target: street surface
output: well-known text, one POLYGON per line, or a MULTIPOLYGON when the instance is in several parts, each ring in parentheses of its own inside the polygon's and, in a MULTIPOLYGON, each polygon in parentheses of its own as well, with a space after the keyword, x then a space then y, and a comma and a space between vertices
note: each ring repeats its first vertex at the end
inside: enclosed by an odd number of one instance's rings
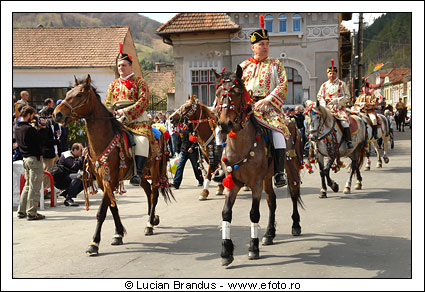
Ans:
MULTIPOLYGON (((160 198, 157 209, 161 222, 154 230, 154 236, 145 236, 143 231, 147 220, 147 208, 146 197, 142 189, 126 184, 127 194, 118 197, 119 212, 127 233, 121 246, 110 245, 114 230, 113 220, 109 211, 102 230, 102 238, 98 257, 89 257, 84 253, 95 231, 97 210, 101 197, 100 193, 91 197, 91 207, 89 211, 85 211, 83 193, 79 195, 76 201, 81 203, 81 207, 65 207, 61 197, 57 207, 51 208, 46 201, 45 220, 31 222, 24 219, 17 219, 15 209, 13 215, 13 278, 250 278, 410 278, 412 274, 411 183, 411 129, 403 133, 396 132, 395 148, 389 151, 390 162, 381 169, 376 168, 377 156, 372 156, 372 167, 370 172, 363 172, 363 188, 348 195, 341 193, 348 175, 345 168, 332 176, 339 185, 339 193, 334 193, 328 188, 328 199, 319 199, 320 177, 317 167, 312 175, 303 170, 301 191, 305 209, 300 209, 302 235, 294 238, 291 234, 291 219, 292 205, 285 188, 275 189, 277 196, 277 235, 272 246, 260 246, 260 260, 251 261, 247 258, 250 233, 249 213, 251 205, 250 192, 241 191, 233 209, 233 220, 231 226, 231 237, 235 245, 234 262, 227 268, 221 266, 221 213, 225 196, 215 196, 215 183, 211 183, 209 201, 197 201, 202 188, 197 187, 189 160, 184 173, 184 179, 180 189, 173 191, 177 201, 167 204, 160 198)), ((261 203, 260 238, 267 224, 268 212, 267 204, 263 196, 261 203)), ((349 160, 343 159, 346 166, 349 160)))

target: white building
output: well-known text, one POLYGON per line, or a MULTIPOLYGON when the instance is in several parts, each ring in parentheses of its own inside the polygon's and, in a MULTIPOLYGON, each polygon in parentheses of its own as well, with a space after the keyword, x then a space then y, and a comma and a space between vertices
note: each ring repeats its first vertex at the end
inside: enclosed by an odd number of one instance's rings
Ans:
MULTIPOLYGON (((205 104, 212 105, 215 92, 215 81, 211 69, 219 71, 224 67, 233 71, 239 63, 252 56, 249 38, 249 33, 259 28, 259 13, 180 13, 156 30, 158 35, 163 38, 164 42, 173 46, 175 65, 175 101, 169 102, 177 107, 183 103, 189 94, 196 94, 205 104)), ((326 68, 330 66, 330 60, 333 58, 341 76, 342 72, 340 62, 342 60, 341 49, 340 21, 351 19, 351 13, 291 13, 277 12, 263 14, 265 18, 265 28, 269 31, 270 45, 269 55, 282 61, 286 69, 288 78, 288 93, 285 103, 290 106, 301 104, 308 99, 315 99, 320 85, 327 80, 326 68)), ((345 48, 345 52, 351 52, 351 48, 345 48)), ((350 56, 344 56, 344 60, 350 60, 350 56)))

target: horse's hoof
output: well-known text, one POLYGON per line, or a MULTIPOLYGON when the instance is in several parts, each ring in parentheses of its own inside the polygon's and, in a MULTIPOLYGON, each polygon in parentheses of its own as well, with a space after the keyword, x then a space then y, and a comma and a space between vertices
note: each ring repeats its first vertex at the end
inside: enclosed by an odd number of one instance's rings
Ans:
POLYGON ((155 215, 154 217, 153 224, 155 226, 159 225, 160 222, 159 215, 155 215))
POLYGON ((264 236, 262 239, 262 245, 273 245, 273 238, 270 236, 264 236))
POLYGON ((382 168, 382 163, 380 163, 378 162, 376 167, 378 168, 382 168))
POLYGON ((355 187, 353 188, 356 190, 361 190, 362 188, 362 184, 360 183, 356 183, 355 187))
POLYGON ((251 260, 255 260, 260 258, 259 251, 249 251, 248 255, 248 259, 251 260))
POLYGON ((144 231, 146 237, 147 236, 153 235, 153 227, 146 227, 144 231))
POLYGON ((331 188, 334 192, 338 192, 339 188, 339 186, 336 182, 332 182, 334 183, 330 186, 331 188))
POLYGON ((223 185, 219 185, 217 186, 216 195, 220 196, 218 195, 224 195, 223 190, 224 192, 224 187, 223 185))
POLYGON ((86 251, 86 253, 90 256, 97 256, 98 254, 99 247, 95 245, 89 245, 89 246, 86 251))
POLYGON ((350 194, 351 192, 350 188, 349 187, 345 187, 343 191, 344 194, 350 194))
POLYGON ((295 236, 299 236, 301 233, 301 227, 292 227, 292 235, 295 236))
POLYGON ((207 200, 207 197, 203 196, 199 196, 198 200, 200 201, 204 201, 207 200))
POLYGON ((318 196, 318 198, 327 198, 327 194, 325 193, 320 193, 318 196))
POLYGON ((364 171, 370 171, 370 166, 366 166, 364 169, 364 171))
POLYGON ((111 245, 123 245, 123 242, 122 237, 114 237, 111 243, 111 245))
POLYGON ((222 266, 227 266, 233 262, 234 258, 231 254, 231 256, 224 258, 223 256, 221 262, 222 266))
POLYGON ((383 157, 384 161, 386 164, 389 163, 389 158, 387 157, 383 157))

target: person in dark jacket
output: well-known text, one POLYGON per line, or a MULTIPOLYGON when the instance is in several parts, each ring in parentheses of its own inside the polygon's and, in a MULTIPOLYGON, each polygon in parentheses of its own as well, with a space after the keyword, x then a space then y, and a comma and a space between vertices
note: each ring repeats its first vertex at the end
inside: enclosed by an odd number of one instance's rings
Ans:
MULTIPOLYGON (((40 116, 39 121, 47 127, 40 129, 41 138, 43 142, 42 149, 43 161, 44 171, 48 171, 55 165, 58 160, 57 152, 57 148, 59 143, 59 139, 57 138, 56 131, 58 125, 54 123, 50 118, 53 112, 53 108, 50 107, 42 113, 45 115, 40 116)), ((50 183, 49 177, 46 174, 43 181, 44 188, 47 189, 50 183)), ((51 188, 54 186, 50 186, 50 190, 51 188)))
POLYGON ((198 186, 202 186, 204 181, 202 174, 199 168, 198 159, 198 145, 196 137, 192 135, 193 129, 192 123, 188 125, 183 125, 180 131, 180 138, 177 143, 177 149, 179 149, 179 156, 178 161, 179 161, 174 178, 173 183, 174 188, 178 189, 182 181, 184 168, 187 161, 189 159, 192 165, 195 176, 199 183, 198 186))
POLYGON ((40 199, 40 191, 43 178, 43 174, 42 141, 40 137, 37 125, 32 125, 31 122, 34 119, 36 111, 33 107, 26 105, 21 109, 20 114, 21 119, 18 123, 15 129, 15 136, 20 152, 23 157, 23 165, 25 172, 25 185, 22 191, 18 208, 17 213, 18 218, 23 218, 27 217, 27 220, 37 220, 44 219, 45 216, 37 212, 38 206, 40 199))
POLYGON ((301 134, 302 142, 302 144, 303 150, 306 143, 305 121, 305 116, 304 116, 302 108, 300 106, 296 106, 295 111, 295 119, 297 127, 299 130, 301 134))
POLYGON ((64 171, 59 175, 55 175, 55 186, 63 191, 59 194, 65 197, 64 206, 78 206, 80 205, 73 200, 83 189, 83 185, 81 177, 81 173, 78 172, 83 169, 84 161, 84 156, 87 152, 87 148, 83 148, 83 145, 79 143, 74 143, 70 150, 63 152, 57 164, 64 171))

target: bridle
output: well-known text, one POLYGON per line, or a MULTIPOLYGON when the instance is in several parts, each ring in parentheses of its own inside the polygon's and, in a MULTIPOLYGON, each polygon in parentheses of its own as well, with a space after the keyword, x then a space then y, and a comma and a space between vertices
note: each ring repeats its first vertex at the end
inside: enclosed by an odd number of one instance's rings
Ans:
MULTIPOLYGON (((317 129, 309 130, 310 135, 311 134, 316 133, 322 133, 322 131, 326 123, 325 119, 321 118, 320 117, 319 123, 319 127, 318 125, 317 129)), ((329 135, 332 131, 335 125, 335 121, 333 118, 331 127, 329 127, 329 131, 328 131, 316 139, 319 141, 329 135)), ((319 115, 321 114, 312 109, 311 111, 311 115, 314 115, 319 114, 319 115)))
POLYGON ((233 121, 235 123, 239 124, 242 129, 248 122, 249 118, 252 113, 251 109, 245 100, 244 93, 244 89, 242 86, 238 86, 240 82, 235 78, 233 81, 228 77, 225 79, 221 79, 218 85, 216 90, 221 89, 225 92, 218 98, 217 115, 220 116, 223 109, 225 108, 229 108, 229 110, 233 110, 237 115, 233 121), (241 105, 242 103, 241 109, 239 112, 235 110, 235 106, 232 100, 231 92, 235 86, 241 89, 242 93, 237 96, 241 98, 241 105), (227 82, 232 82, 232 85, 227 88, 225 87, 225 83, 229 83, 227 82))
MULTIPOLYGON (((90 93, 89 93, 85 96, 87 97, 75 106, 74 107, 69 104, 65 99, 60 103, 63 104, 70 109, 71 113, 71 115, 77 118, 81 118, 81 117, 76 115, 75 110, 76 109, 81 107, 85 105, 89 99, 90 97, 90 93)), ((91 91, 91 88, 90 89, 91 91)), ((78 94, 77 95, 78 97, 78 94)))

